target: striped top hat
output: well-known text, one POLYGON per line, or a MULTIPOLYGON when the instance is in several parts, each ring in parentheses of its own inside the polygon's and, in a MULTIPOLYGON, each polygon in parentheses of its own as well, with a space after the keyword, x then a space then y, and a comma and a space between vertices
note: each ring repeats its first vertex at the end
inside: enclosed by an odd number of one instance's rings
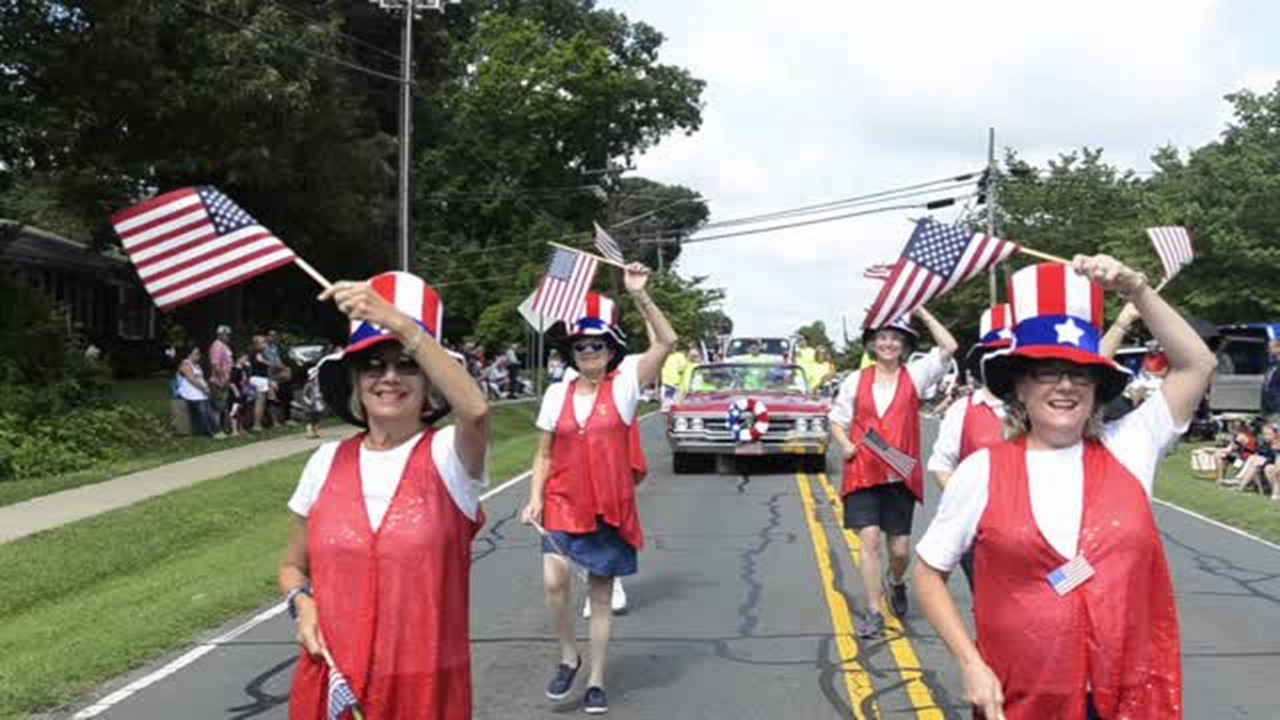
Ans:
POLYGON ((998 395, 1006 397, 1012 392, 1015 378, 1029 361, 1057 359, 1095 368, 1099 374, 1098 401, 1104 403, 1119 395, 1132 377, 1128 370, 1100 353, 1104 305, 1102 288, 1074 271, 1070 266, 1060 263, 1044 263, 1024 268, 1013 275, 1009 285, 1009 295, 1014 317, 1012 345, 1009 349, 987 359, 985 368, 989 388, 998 395))
POLYGON ((908 352, 918 344, 919 336, 912 326, 908 315, 903 315, 890 322, 875 328, 867 328, 863 334, 863 348, 869 350, 872 341, 876 333, 884 329, 896 330, 906 336, 906 342, 909 347, 908 352))
POLYGON ((1013 311, 1009 303, 1001 303, 986 309, 980 317, 979 342, 972 346, 966 354, 963 363, 967 375, 985 385, 985 360, 993 352, 1009 347, 1012 342, 1013 311))
POLYGON ((621 363, 626 347, 626 336, 618 326, 618 312, 616 303, 607 296, 596 293, 589 293, 580 307, 578 319, 569 324, 568 333, 565 338, 564 349, 567 361, 576 369, 576 364, 572 347, 573 340, 584 337, 603 337, 614 347, 614 356, 610 362, 608 369, 613 370, 621 363))
MULTIPOLYGON (((352 321, 349 326, 349 344, 344 350, 322 359, 316 368, 322 396, 327 407, 350 424, 367 427, 366 421, 352 413, 350 398, 353 391, 349 362, 352 357, 382 343, 392 341, 401 342, 400 338, 390 331, 367 321, 352 321)), ((410 317, 432 338, 439 341, 443 322, 443 305, 439 293, 421 278, 407 272, 389 271, 370 278, 369 284, 376 293, 410 317)), ((450 409, 438 398, 433 398, 432 406, 424 411, 423 420, 429 424, 447 414, 450 409)))

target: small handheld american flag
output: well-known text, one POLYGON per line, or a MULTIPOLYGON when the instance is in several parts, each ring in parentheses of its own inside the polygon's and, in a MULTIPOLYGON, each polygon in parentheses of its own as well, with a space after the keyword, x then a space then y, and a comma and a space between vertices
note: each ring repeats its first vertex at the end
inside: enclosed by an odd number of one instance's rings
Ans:
POLYGON ((863 270, 863 277, 867 279, 882 280, 886 280, 891 276, 894 264, 882 263, 870 265, 863 270))
POLYGON ((909 478, 918 463, 916 459, 892 446, 874 429, 870 429, 865 433, 862 446, 888 465, 901 478, 909 478))
POLYGON ((1146 231, 1162 264, 1166 280, 1171 279, 1184 267, 1190 264, 1194 258, 1194 251, 1190 232, 1187 228, 1176 226, 1148 228, 1146 231))
POLYGON ((625 262, 623 254, 620 247, 614 239, 605 231, 603 227, 597 223, 594 224, 595 232, 595 246, 604 257, 616 263, 621 264, 625 262))
POLYGON ((362 720, 362 711, 353 690, 345 677, 332 662, 326 652, 326 658, 330 660, 328 679, 327 716, 329 720, 340 720, 349 710, 354 720, 362 720))
POLYGON ((111 222, 146 289, 159 309, 168 310, 298 260, 292 250, 224 194, 211 186, 195 186, 170 192, 114 214, 111 222))
POLYGON ((531 308, 536 313, 546 317, 553 322, 559 320, 569 323, 577 319, 576 314, 580 312, 592 284, 599 261, 594 257, 588 254, 558 247, 553 247, 547 270, 536 292, 531 308))

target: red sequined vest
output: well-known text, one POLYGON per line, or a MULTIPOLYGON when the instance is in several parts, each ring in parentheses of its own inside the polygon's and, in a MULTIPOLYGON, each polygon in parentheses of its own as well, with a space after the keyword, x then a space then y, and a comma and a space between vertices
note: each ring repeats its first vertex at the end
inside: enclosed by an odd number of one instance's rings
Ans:
POLYGON ((891 470, 885 463, 861 445, 863 437, 868 430, 874 429, 889 445, 917 459, 915 468, 905 483, 918 501, 923 499, 923 470, 920 461, 920 400, 914 383, 906 368, 899 367, 895 394, 884 416, 880 417, 874 401, 873 388, 876 372, 874 366, 861 370, 853 403, 854 407, 853 419, 849 431, 849 438, 859 449, 852 459, 845 462, 843 469, 842 496, 889 482, 891 470))

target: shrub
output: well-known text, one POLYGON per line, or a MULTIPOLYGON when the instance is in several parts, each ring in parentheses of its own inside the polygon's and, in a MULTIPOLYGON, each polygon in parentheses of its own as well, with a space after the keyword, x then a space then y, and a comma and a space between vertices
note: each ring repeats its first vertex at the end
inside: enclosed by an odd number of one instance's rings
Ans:
POLYGON ((120 406, 109 408, 83 408, 60 415, 28 419, 13 413, 0 414, 0 480, 21 479, 67 473, 87 468, 99 462, 118 459, 134 451, 155 448, 173 436, 162 419, 151 413, 129 406, 120 406))

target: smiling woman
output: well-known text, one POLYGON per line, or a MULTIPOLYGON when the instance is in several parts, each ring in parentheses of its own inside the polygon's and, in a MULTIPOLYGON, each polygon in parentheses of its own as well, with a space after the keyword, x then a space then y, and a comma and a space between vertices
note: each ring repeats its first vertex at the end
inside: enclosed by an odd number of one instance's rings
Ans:
POLYGON ((965 698, 991 718, 1176 718, 1182 715, 1179 633, 1170 574, 1149 504, 1157 463, 1184 430, 1216 365, 1212 354, 1188 324, 1148 286, 1145 277, 1108 256, 1077 257, 1071 266, 1057 264, 1026 267, 1011 278, 1011 299, 1015 320, 1012 349, 985 361, 987 387, 1007 402, 1012 440, 972 454, 958 466, 947 485, 939 510, 917 549, 916 581, 921 603, 963 670, 965 698), (1122 392, 1130 373, 1100 352, 1104 286, 1130 298, 1167 352, 1171 370, 1157 394, 1123 419, 1103 426, 1099 409, 1122 392), (974 615, 979 643, 972 641, 945 586, 946 576, 970 547, 974 548, 974 615))

